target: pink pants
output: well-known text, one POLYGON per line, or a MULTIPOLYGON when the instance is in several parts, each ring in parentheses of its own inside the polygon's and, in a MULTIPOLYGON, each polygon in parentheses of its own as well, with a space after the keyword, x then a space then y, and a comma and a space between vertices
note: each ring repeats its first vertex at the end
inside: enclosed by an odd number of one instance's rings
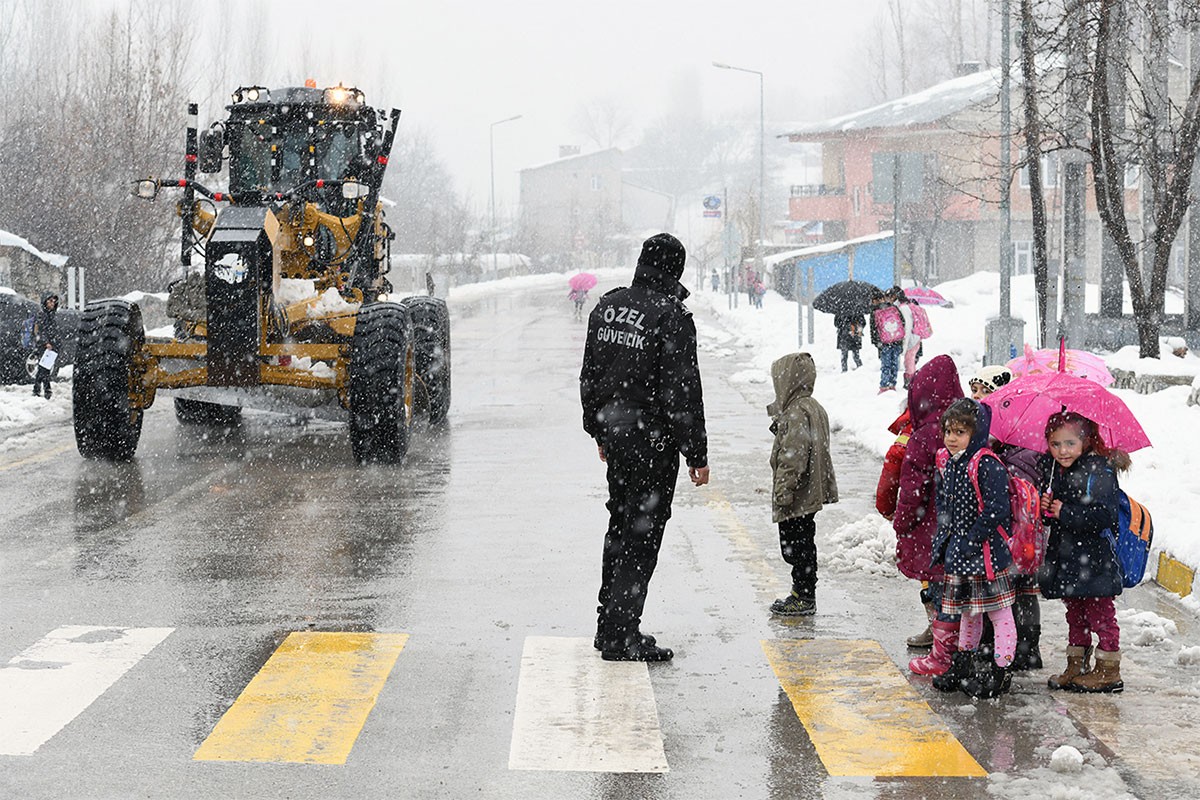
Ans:
POLYGON ((903 372, 904 376, 907 380, 911 380, 916 371, 917 356, 921 346, 920 341, 914 346, 903 353, 903 372))
POLYGON ((1110 652, 1119 651, 1119 627, 1117 622, 1113 597, 1092 597, 1090 598, 1063 598, 1066 608, 1066 618, 1069 628, 1068 643, 1073 646, 1091 646, 1093 632, 1099 639, 1099 649, 1110 652))

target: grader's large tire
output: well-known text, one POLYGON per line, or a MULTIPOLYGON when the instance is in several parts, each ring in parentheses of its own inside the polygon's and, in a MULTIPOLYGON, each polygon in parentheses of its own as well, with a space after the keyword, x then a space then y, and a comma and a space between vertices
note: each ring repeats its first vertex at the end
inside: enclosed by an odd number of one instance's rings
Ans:
POLYGON ((401 305, 394 303, 372 303, 359 308, 351 347, 349 379, 351 447, 358 463, 377 462, 394 464, 402 461, 407 452, 412 414, 414 371, 414 355, 409 315, 401 305))
POLYGON ((115 461, 130 461, 135 453, 141 432, 143 411, 134 405, 130 396, 131 382, 134 376, 134 358, 145 340, 140 310, 137 305, 123 300, 109 299, 89 304, 81 319, 73 382, 74 428, 78 450, 85 458, 115 461))
POLYGON ((202 425, 220 427, 233 427, 241 423, 241 408, 237 406, 232 406, 180 398, 175 398, 174 405, 177 419, 181 424, 190 425, 202 425))
POLYGON ((446 422, 451 400, 451 352, 449 312, 446 303, 442 299, 425 296, 415 296, 403 299, 400 303, 408 310, 412 325, 418 387, 417 396, 418 408, 426 412, 431 426, 442 426, 446 422))

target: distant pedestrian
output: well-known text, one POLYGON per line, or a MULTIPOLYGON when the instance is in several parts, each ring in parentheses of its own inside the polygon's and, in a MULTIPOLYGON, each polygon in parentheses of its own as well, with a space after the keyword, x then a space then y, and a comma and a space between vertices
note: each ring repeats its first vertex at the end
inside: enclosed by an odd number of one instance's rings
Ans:
POLYGON ((763 308, 763 299, 767 290, 765 284, 760 280, 756 280, 753 285, 753 298, 755 307, 759 309, 763 308))
POLYGON ((574 318, 577 320, 582 320, 582 312, 588 296, 588 289, 574 288, 569 293, 568 297, 574 304, 574 318))
POLYGON ((863 331, 866 323, 862 314, 856 313, 841 313, 834 316, 834 322, 837 335, 837 346, 841 353, 841 371, 845 373, 848 369, 848 356, 852 354, 857 369, 863 365, 860 355, 863 331))
POLYGON ((1124 687, 1120 671, 1119 629, 1113 598, 1122 593, 1123 579, 1114 549, 1105 531, 1115 531, 1118 521, 1118 471, 1129 468, 1128 455, 1118 450, 1109 451, 1104 445, 1092 420, 1069 411, 1051 415, 1045 428, 1049 453, 1042 457, 1042 505, 1049 531, 1045 561, 1038 577, 1043 596, 1049 599, 1063 598, 1068 626, 1067 666, 1064 672, 1048 679, 1049 688, 1091 692, 1120 692, 1124 687), (1093 634, 1098 638, 1094 669, 1089 669, 1093 648, 1093 634))
POLYGON ((932 682, 941 691, 961 690, 973 697, 990 698, 1008 692, 1016 643, 1016 633, 1012 608, 1016 596, 1010 580, 1011 552, 998 527, 1011 528, 1007 471, 997 458, 982 456, 975 464, 975 476, 971 475, 974 456, 988 446, 991 409, 968 397, 955 401, 940 418, 945 449, 939 453, 939 472, 937 498, 937 532, 933 552, 934 562, 942 564, 945 575, 942 604, 942 614, 962 614, 956 649, 949 668, 932 682), (979 649, 985 613, 996 635, 991 652, 979 649))
POLYGON ((893 291, 889 290, 871 303, 871 341, 878 347, 880 360, 880 393, 895 390, 899 371, 899 364, 905 332, 903 318, 894 302, 893 291))
POLYGON ((907 389, 915 372, 922 350, 922 339, 917 333, 910 301, 900 286, 894 286, 890 293, 893 302, 900 313, 904 331, 900 346, 901 355, 903 366, 903 388, 907 389))
POLYGON ((685 458, 692 483, 698 487, 708 483, 707 437, 694 321, 683 303, 689 294, 680 282, 686 259, 684 246, 671 234, 661 233, 645 240, 631 286, 607 292, 591 311, 580 379, 584 430, 595 439, 601 460, 607 463, 609 521, 604 548, 595 646, 608 661, 667 661, 674 653, 640 631, 641 616, 671 508, 681 455, 685 458))
POLYGON ((719 288, 719 276, 717 270, 713 269, 711 273, 711 289, 713 292, 717 292, 719 288))
POLYGON ((776 400, 766 408, 772 420, 770 428, 775 437, 770 459, 773 476, 772 512, 774 522, 778 523, 782 557, 791 568, 791 593, 771 604, 772 613, 783 616, 812 615, 816 609, 817 561, 815 515, 825 504, 838 502, 838 495, 830 448, 830 431, 826 411, 812 395, 816 376, 816 368, 810 353, 793 353, 776 360, 771 368, 776 400))
POLYGON ((37 314, 34 325, 34 352, 41 360, 38 365, 32 392, 36 396, 40 396, 44 386, 44 396, 48 401, 52 395, 51 377, 57 372, 57 356, 61 350, 61 337, 57 317, 58 295, 54 293, 47 293, 42 296, 41 306, 37 314), (54 361, 52 368, 43 366, 48 357, 54 361))

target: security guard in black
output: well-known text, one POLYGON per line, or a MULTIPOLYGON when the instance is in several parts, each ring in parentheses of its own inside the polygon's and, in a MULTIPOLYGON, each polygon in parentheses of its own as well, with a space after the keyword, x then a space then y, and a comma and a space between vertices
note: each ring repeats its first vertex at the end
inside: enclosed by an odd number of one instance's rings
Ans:
POLYGON ((708 482, 707 444, 701 383, 697 361, 695 324, 683 303, 689 292, 679 283, 686 256, 681 242, 665 232, 645 241, 631 287, 613 290, 602 297, 590 316, 580 382, 584 430, 595 439, 607 466, 609 526, 606 534, 599 599, 596 645, 606 660, 664 661, 673 654, 639 631, 647 587, 655 567, 665 525, 669 518, 681 454, 686 461, 693 484, 700 486, 708 482))

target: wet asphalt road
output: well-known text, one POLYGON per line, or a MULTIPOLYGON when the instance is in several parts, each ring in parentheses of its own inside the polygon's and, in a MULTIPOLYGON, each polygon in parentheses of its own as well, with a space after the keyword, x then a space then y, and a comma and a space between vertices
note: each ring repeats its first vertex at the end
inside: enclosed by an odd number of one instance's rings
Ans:
MULTIPOLYGON (((627 798, 990 797, 987 778, 831 778, 763 653, 763 639, 877 640, 902 675, 908 658, 902 639, 922 624, 913 584, 843 568, 822 572, 818 616, 791 622, 771 620, 764 609, 788 584, 769 517, 765 386, 734 386, 724 378, 744 368, 736 352, 702 352, 714 482, 701 490, 681 482, 643 625, 676 651, 676 661, 648 669, 669 773, 647 774, 509 769, 518 681, 526 637, 592 637, 604 513, 603 467, 579 425, 577 377, 584 330, 557 291, 531 291, 453 308, 454 396, 449 431, 419 433, 404 467, 354 467, 344 427, 249 414, 241 427, 223 434, 179 426, 165 397, 148 413, 137 459, 126 466, 84 462, 75 452, 69 426, 42 428, 0 455, 0 493, 5 511, 0 548, 0 664, 62 625, 171 628, 170 635, 30 756, 0 756, 0 797, 538 797, 627 798), (343 765, 194 761, 199 746, 289 633, 296 631, 386 632, 410 635, 343 765)), ((1173 727, 1135 697, 1050 697, 1043 687, 1048 670, 1020 679, 1010 701, 974 705, 932 692, 919 678, 911 683, 983 768, 992 773, 1031 774, 1061 742, 1087 746, 1112 761, 1127 789, 1141 797, 1200 796, 1196 765, 1160 769, 1137 752, 1195 751, 1196 705, 1177 671, 1161 675, 1132 663, 1125 680, 1178 693, 1181 721, 1173 727)), ((870 514, 876 462, 839 440, 835 457, 844 501, 817 516, 821 536, 870 514)), ((1181 617, 1153 588, 1128 595, 1139 607, 1181 617)), ((1060 610, 1045 603, 1049 641, 1062 639, 1060 610)), ((1180 639, 1198 638, 1183 615, 1180 639)))

